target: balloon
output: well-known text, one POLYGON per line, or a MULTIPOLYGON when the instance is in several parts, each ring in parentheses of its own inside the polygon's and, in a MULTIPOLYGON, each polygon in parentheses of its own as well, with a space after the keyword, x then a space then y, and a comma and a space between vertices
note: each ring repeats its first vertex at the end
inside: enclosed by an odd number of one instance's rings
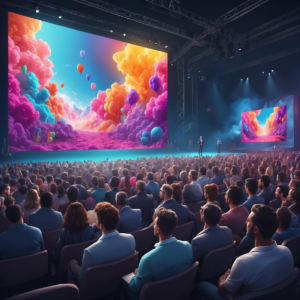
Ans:
POLYGON ((142 136, 141 141, 143 145, 148 145, 149 143, 149 139, 147 137, 143 137, 142 136))
POLYGON ((91 87, 94 92, 95 87, 96 89, 96 84, 95 83, 91 83, 91 87))
POLYGON ((47 135, 48 139, 50 137, 52 137, 52 133, 50 132, 48 132, 47 135))
POLYGON ((109 113, 105 113, 104 115, 104 119, 107 120, 109 120, 109 113))
POLYGON ((125 122, 126 118, 126 116, 123 116, 123 122, 125 122))
POLYGON ((77 67, 77 69, 80 73, 81 74, 84 68, 82 64, 78 64, 77 67))
POLYGON ((88 74, 86 76, 87 80, 89 80, 91 76, 92 75, 88 74))
POLYGON ((27 66, 26 65, 22 65, 21 68, 22 73, 25 74, 26 74, 27 70, 27 66))
POLYGON ((62 118, 58 121, 62 121, 65 122, 67 121, 63 118, 62 118))
POLYGON ((48 137, 47 142, 49 145, 53 140, 53 138, 52 137, 48 137))
POLYGON ((143 131, 142 136, 142 137, 146 137, 149 138, 149 133, 147 131, 143 131))
POLYGON ((108 103, 105 103, 104 108, 105 111, 109 110, 108 109, 108 103))
POLYGON ((117 103, 113 101, 109 103, 108 107, 108 111, 112 114, 117 114, 119 113, 119 109, 117 103))
POLYGON ((55 133, 54 132, 50 132, 52 133, 52 137, 54 140, 55 136, 55 133))
POLYGON ((85 55, 85 51, 83 50, 81 50, 80 53, 80 55, 82 58, 83 59, 85 55))
POLYGON ((131 177, 130 182, 130 184, 132 187, 136 185, 136 177, 131 177))
POLYGON ((121 113, 124 113, 124 108, 121 108, 121 113))
POLYGON ((58 132, 55 132, 55 136, 59 135, 58 134, 58 132))
POLYGON ((163 130, 159 127, 154 127, 151 131, 151 139, 153 142, 157 142, 158 141, 162 138, 163 134, 163 130))
POLYGON ((65 87, 64 86, 64 83, 62 81, 60 84, 61 88, 65 87))

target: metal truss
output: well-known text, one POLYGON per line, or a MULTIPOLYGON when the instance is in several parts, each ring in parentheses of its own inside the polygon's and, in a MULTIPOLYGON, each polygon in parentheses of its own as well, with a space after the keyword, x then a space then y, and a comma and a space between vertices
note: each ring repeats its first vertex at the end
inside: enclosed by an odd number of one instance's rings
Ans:
POLYGON ((199 123, 198 110, 198 73, 197 64, 193 67, 191 76, 192 80, 192 131, 193 141, 196 141, 198 138, 198 129, 199 123))
POLYGON ((209 55, 214 53, 214 51, 213 50, 209 48, 210 49, 208 49, 205 51, 193 57, 187 61, 187 64, 191 64, 205 57, 209 56, 209 55))
POLYGON ((184 140, 185 120, 185 65, 184 58, 182 58, 178 60, 177 65, 178 87, 178 102, 177 100, 178 106, 178 116, 177 120, 178 122, 177 139, 178 143, 180 140, 183 144, 184 140))

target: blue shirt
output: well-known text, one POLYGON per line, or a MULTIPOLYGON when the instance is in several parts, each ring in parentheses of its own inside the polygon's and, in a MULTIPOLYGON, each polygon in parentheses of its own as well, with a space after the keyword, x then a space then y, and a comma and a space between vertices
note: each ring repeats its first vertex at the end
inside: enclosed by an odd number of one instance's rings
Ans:
POLYGON ((294 237, 300 233, 300 229, 298 228, 294 228, 290 227, 281 233, 279 233, 275 232, 273 236, 273 240, 275 240, 277 244, 277 245, 281 245, 284 240, 294 237))
POLYGON ((21 195, 15 199, 15 203, 16 205, 21 203, 21 202, 25 200, 26 196, 27 195, 21 195))
POLYGON ((242 204, 247 207, 250 212, 252 207, 255 204, 261 204, 265 205, 265 201, 264 198, 260 197, 256 195, 253 196, 249 196, 247 200, 242 204))
POLYGON ((28 226, 28 225, 24 223, 22 224, 14 225, 10 226, 6 232, 0 234, 0 259, 10 259, 24 256, 33 254, 45 250, 43 238, 40 229, 33 227, 28 226))
POLYGON ((214 183, 217 185, 222 185, 223 183, 223 177, 217 174, 218 175, 214 175, 214 176, 211 180, 211 184, 214 183))
POLYGON ((200 179, 199 177, 197 181, 198 183, 201 187, 204 192, 204 186, 208 184, 210 184, 211 180, 210 178, 205 175, 201 176, 200 179))
POLYGON ((149 181, 146 187, 146 194, 152 194, 154 199, 158 197, 160 191, 160 187, 158 183, 157 184, 154 180, 150 180, 152 181, 149 181))
POLYGON ((96 190, 91 193, 91 197, 94 198, 95 202, 95 204, 100 203, 98 202, 103 202, 104 200, 105 194, 106 192, 104 188, 97 188, 96 190))
POLYGON ((219 140, 217 142, 218 145, 222 144, 222 142, 223 141, 219 140))

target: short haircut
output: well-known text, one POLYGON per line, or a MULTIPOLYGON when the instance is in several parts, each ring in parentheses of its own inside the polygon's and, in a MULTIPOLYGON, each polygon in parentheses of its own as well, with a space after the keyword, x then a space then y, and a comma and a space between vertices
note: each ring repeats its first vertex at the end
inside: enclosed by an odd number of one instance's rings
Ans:
POLYGON ((280 184, 276 187, 279 188, 279 192, 280 194, 283 193, 283 197, 286 198, 288 196, 289 190, 288 186, 287 186, 283 184, 280 184))
POLYGON ((119 212, 116 207, 107 202, 99 202, 95 207, 95 212, 97 215, 99 223, 103 225, 106 230, 112 230, 116 229, 118 223, 120 218, 119 216, 119 212))
POLYGON ((77 203, 71 203, 68 207, 64 216, 63 225, 63 227, 68 229, 71 231, 78 233, 82 232, 85 228, 89 226, 89 222, 88 217, 86 213, 86 211, 82 204, 79 202, 75 202, 77 203))
POLYGON ((173 176, 169 175, 168 177, 167 175, 166 181, 169 185, 173 184, 174 180, 173 176))
POLYGON ((278 175, 278 179, 279 177, 280 182, 284 182, 286 178, 286 174, 283 172, 279 172, 278 175))
POLYGON ((3 183, 5 184, 9 184, 11 180, 10 176, 5 176, 3 179, 3 183))
POLYGON ((27 177, 28 175, 28 171, 26 170, 22 170, 21 172, 23 177, 27 177))
POLYGON ((98 182, 98 188, 104 188, 105 186, 105 179, 103 177, 99 177, 98 182))
POLYGON ((163 235, 168 236, 172 235, 173 232, 176 227, 178 222, 178 218, 176 214, 173 210, 167 209, 163 207, 161 207, 156 211, 157 225, 159 229, 160 229, 163 234, 163 235))
POLYGON ((111 178, 111 183, 110 183, 112 187, 118 187, 119 185, 120 179, 118 177, 114 176, 111 178))
POLYGON ((15 198, 14 198, 11 196, 6 196, 4 200, 4 205, 7 207, 11 205, 13 205, 15 198))
POLYGON ((17 186, 18 182, 16 179, 11 179, 10 184, 11 187, 17 186))
POLYGON ((76 184, 82 184, 82 177, 81 176, 77 176, 76 179, 76 184))
POLYGON ((211 226, 214 226, 218 224, 221 219, 222 213, 221 209, 218 205, 212 204, 208 204, 203 207, 203 213, 207 224, 211 226))
POLYGON ((229 197, 234 205, 238 205, 242 199, 243 195, 243 191, 241 187, 235 186, 230 186, 228 192, 227 196, 229 197))
POLYGON ((148 180, 153 180, 154 178, 154 176, 152 172, 148 172, 147 176, 148 180))
POLYGON ((72 186, 75 182, 76 180, 76 177, 73 175, 72 174, 69 178, 69 182, 72 186))
POLYGON ((46 178, 47 183, 49 183, 53 181, 53 179, 54 181, 53 176, 49 175, 47 175, 46 178))
POLYGON ((232 167, 231 171, 233 175, 236 175, 237 173, 237 167, 236 166, 232 166, 232 167))
POLYGON ((281 225, 283 230, 285 230, 289 228, 292 220, 292 214, 290 210, 286 207, 283 206, 283 207, 278 208, 276 212, 277 216, 278 216, 278 220, 281 225))
POLYGON ((245 187, 248 188, 251 194, 256 194, 258 187, 258 182, 257 180, 252 178, 249 178, 245 180, 245 187))
POLYGON ((120 205, 122 206, 127 204, 128 197, 126 193, 124 192, 118 192, 115 197, 116 202, 120 205))
POLYGON ((259 229, 261 234, 264 239, 270 239, 276 231, 278 227, 279 224, 277 215, 275 210, 269 206, 264 205, 260 204, 256 204, 252 206, 251 210, 254 214, 252 218, 253 226, 257 226, 259 229))
POLYGON ((22 215, 22 211, 19 205, 12 205, 8 207, 7 207, 5 211, 6 216, 8 220, 12 223, 16 223, 21 219, 22 215))
POLYGON ((300 178, 300 170, 295 170, 294 173, 295 178, 296 176, 300 178))
POLYGON ((219 191, 218 186, 214 183, 210 184, 208 184, 204 186, 204 190, 205 194, 208 194, 211 201, 215 201, 215 200, 217 197, 219 193, 219 191))
POLYGON ((79 191, 77 187, 76 186, 72 186, 68 189, 67 194, 67 196, 70 202, 76 202, 78 200, 79 196, 79 191))
POLYGON ((201 167, 200 169, 200 173, 204 175, 206 175, 206 173, 207 169, 205 167, 201 167))
POLYGON ((53 194, 50 192, 47 191, 43 193, 40 198, 41 206, 43 207, 50 208, 53 201, 53 194))
POLYGON ((190 170, 189 174, 190 172, 190 175, 194 181, 196 181, 198 177, 198 172, 194 170, 190 170))
POLYGON ((143 174, 139 173, 136 175, 136 180, 139 181, 139 180, 143 180, 143 174))
POLYGON ((266 167, 261 166, 257 169, 263 174, 265 174, 266 169, 264 168, 266 167))
POLYGON ((18 181, 20 185, 25 185, 26 182, 25 178, 19 178, 18 181))
POLYGON ((173 189, 172 189, 171 185, 167 184, 163 184, 161 188, 162 191, 167 194, 167 196, 171 198, 173 193, 173 189))
POLYGON ((237 180, 236 182, 236 186, 241 187, 243 187, 244 184, 242 180, 237 180))
POLYGON ((94 186, 98 186, 98 177, 94 176, 93 175, 91 182, 94 186))
POLYGON ((118 175, 118 169, 113 169, 112 171, 112 175, 117 177, 118 175))
POLYGON ((219 172, 218 167, 213 167, 213 173, 218 174, 219 172))
POLYGON ((146 185, 144 181, 140 180, 139 179, 136 183, 137 188, 138 186, 139 191, 144 192, 146 189, 146 185))
POLYGON ((7 190, 9 185, 7 184, 0 184, 0 194, 2 194, 6 191, 4 190, 7 190))
POLYGON ((25 186, 20 186, 19 189, 19 191, 21 195, 25 195, 27 192, 27 187, 25 186))
POLYGON ((261 182, 265 184, 264 185, 265 187, 269 187, 270 183, 271 183, 270 178, 270 177, 266 175, 262 175, 260 178, 261 182))

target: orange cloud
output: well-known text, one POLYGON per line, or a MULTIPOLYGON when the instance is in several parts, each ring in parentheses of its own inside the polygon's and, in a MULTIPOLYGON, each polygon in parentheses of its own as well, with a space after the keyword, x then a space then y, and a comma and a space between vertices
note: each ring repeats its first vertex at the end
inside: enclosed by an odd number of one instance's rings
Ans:
POLYGON ((49 107, 50 111, 52 112, 55 117, 55 121, 57 121, 61 118, 66 114, 64 107, 59 98, 55 96, 58 90, 57 85, 57 83, 49 83, 45 88, 49 90, 50 94, 50 95, 46 103, 49 107))

